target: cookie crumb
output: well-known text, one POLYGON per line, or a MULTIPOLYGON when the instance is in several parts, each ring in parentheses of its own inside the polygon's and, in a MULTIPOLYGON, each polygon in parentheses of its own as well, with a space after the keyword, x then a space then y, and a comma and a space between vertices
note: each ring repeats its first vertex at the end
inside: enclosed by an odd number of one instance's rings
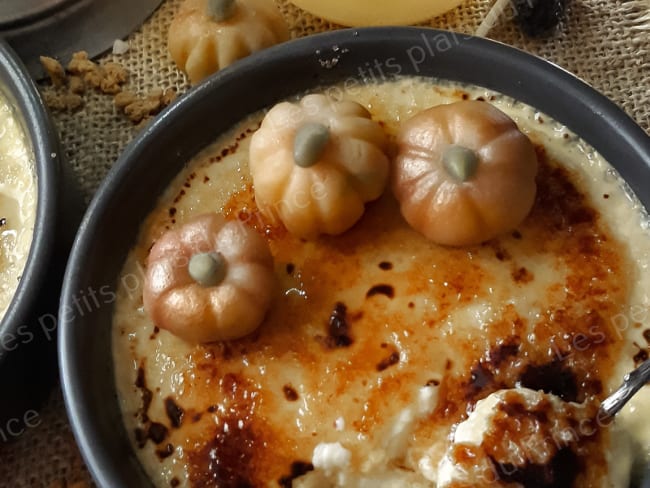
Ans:
POLYGON ((163 93, 162 98, 162 103, 165 107, 169 105, 174 101, 177 99, 178 95, 175 89, 171 87, 166 89, 163 93))
POLYGON ((100 86, 102 93, 111 94, 115 95, 121 91, 121 86, 126 83, 128 76, 128 71, 120 64, 113 62, 108 62, 102 66, 103 70, 100 86))
POLYGON ((67 69, 70 73, 77 75, 83 75, 97 71, 99 68, 99 66, 88 58, 88 53, 85 51, 81 51, 73 53, 72 58, 68 64, 67 69))
POLYGON ((85 84, 82 78, 76 75, 73 75, 68 78, 68 84, 70 92, 75 94, 80 95, 85 93, 85 84))
POLYGON ((40 56, 40 61, 42 65, 50 79, 53 85, 57 87, 61 87, 65 86, 66 82, 66 75, 65 71, 63 67, 59 61, 53 58, 45 56, 40 56))
POLYGON ((127 90, 123 90, 115 95, 114 100, 114 104, 117 108, 122 109, 135 102, 137 99, 136 95, 132 92, 127 90))

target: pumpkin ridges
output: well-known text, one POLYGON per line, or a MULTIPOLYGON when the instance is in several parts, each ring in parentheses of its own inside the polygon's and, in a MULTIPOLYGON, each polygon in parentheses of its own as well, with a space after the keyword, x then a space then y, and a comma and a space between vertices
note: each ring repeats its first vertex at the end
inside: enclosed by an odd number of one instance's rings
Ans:
POLYGON ((532 144, 509 117, 491 105, 484 102, 457 102, 427 109, 406 122, 397 138, 400 149, 391 178, 394 191, 404 216, 414 228, 435 242, 446 245, 460 245, 479 244, 515 227, 524 219, 532 207, 536 190, 535 177, 537 170, 536 156, 532 144), (476 170, 466 181, 460 181, 445 165, 443 155, 449 146, 458 146, 476 152, 478 159, 476 170))

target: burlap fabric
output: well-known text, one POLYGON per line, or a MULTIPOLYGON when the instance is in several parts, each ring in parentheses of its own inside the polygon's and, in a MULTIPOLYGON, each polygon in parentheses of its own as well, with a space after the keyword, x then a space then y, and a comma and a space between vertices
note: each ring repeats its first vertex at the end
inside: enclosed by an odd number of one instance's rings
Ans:
MULTIPOLYGON (((576 74, 616 102, 650 134, 650 0, 573 0, 567 20, 556 35, 546 40, 526 39, 505 15, 492 28, 489 37, 518 47, 546 58, 576 74)), ((12 444, 0 444, 0 487, 58 487, 85 486, 91 482, 75 445, 66 417, 60 392, 57 388, 40 414, 38 426, 29 429, 12 444)), ((137 130, 113 108, 112 97, 93 93, 86 96, 86 104, 80 112, 54 114, 67 156, 80 180, 85 196, 89 200, 108 170, 137 130)), ((107 55, 105 60, 115 60, 127 67, 131 73, 129 88, 141 94, 156 88, 174 87, 181 92, 188 88, 186 78, 173 66, 166 49, 166 34, 168 26, 181 0, 167 0, 145 25, 129 38, 130 48, 126 54, 118 56, 107 55)), ((464 5, 424 25, 449 29, 473 34, 491 7, 492 0, 466 0, 464 5)), ((338 28, 333 24, 306 13, 284 0, 277 0, 295 38, 338 28)))

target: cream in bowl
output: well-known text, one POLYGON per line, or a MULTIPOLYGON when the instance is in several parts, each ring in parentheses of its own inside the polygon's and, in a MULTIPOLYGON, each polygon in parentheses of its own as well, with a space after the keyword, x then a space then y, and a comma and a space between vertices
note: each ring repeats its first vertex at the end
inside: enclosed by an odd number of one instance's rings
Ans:
POLYGON ((613 426, 598 421, 598 404, 647 349, 648 327, 617 328, 611 317, 626 316, 648 299, 650 252, 646 214, 605 160, 566 127, 533 108, 496 92, 458 83, 407 77, 377 84, 326 87, 289 99, 242 121, 187 165, 165 192, 147 219, 119 277, 112 333, 116 381, 124 421, 135 452, 156 486, 266 486, 335 488, 377 486, 431 487, 496 486, 542 486, 591 487, 628 486, 633 462, 648 462, 646 455, 632 456, 634 442, 648 452, 650 436, 629 426, 641 420, 649 395, 647 389, 613 426), (238 317, 239 334, 215 330, 215 318, 238 317), (239 229, 225 246, 219 247, 224 221, 239 229), (268 252, 274 260, 274 280, 268 278, 268 252), (209 263, 197 274, 194 256, 209 263), (430 172, 430 162, 439 157, 445 164, 430 172), (142 275, 136 287, 128 277, 142 275))
MULTIPOLYGON (((542 473, 545 486, 559 486, 567 476, 572 486, 624 486, 631 473, 630 442, 630 433, 646 444, 641 414, 646 394, 610 428, 588 422, 600 402, 647 349, 642 327, 634 326, 632 307, 649 303, 641 285, 646 243, 642 205, 628 198, 625 186, 606 161, 611 162, 647 206, 650 196, 639 183, 647 178, 650 145, 643 131, 605 99, 568 74, 520 52, 477 38, 454 43, 451 34, 432 30, 392 28, 345 31, 300 40, 247 59, 212 78, 180 100, 132 144, 91 205, 69 265, 61 310, 60 353, 64 391, 75 436, 100 487, 182 486, 393 486, 478 485, 470 469, 450 472, 444 459, 472 461, 466 454, 480 454, 507 485, 516 486, 524 471, 542 473), (427 169, 434 152, 424 137, 398 139, 409 119, 435 106, 480 99, 508 115, 499 130, 486 130, 474 146, 467 126, 448 141, 460 147, 446 155, 444 179, 427 169), (465 205, 464 221, 479 223, 505 203, 488 190, 508 188, 507 181, 524 183, 536 193, 529 212, 529 189, 519 198, 507 227, 477 225, 473 234, 428 232, 436 220, 417 200, 446 188, 465 205), (471 152, 487 153, 508 139, 523 141, 523 133, 535 148, 534 160, 522 142, 526 172, 502 181, 496 171, 483 172, 471 152), (560 447, 532 436, 530 440, 546 450, 537 457, 532 449, 501 449, 498 438, 515 440, 518 432, 559 433, 560 447), (374 65, 399 67, 402 77, 380 83, 359 79, 359 67, 374 65), (394 166, 400 140, 410 147, 401 160, 411 170, 400 183, 393 171, 385 175, 382 153, 394 166), (432 62, 414 65, 408 53, 424 37, 431 42, 432 62), (322 67, 315 52, 335 46, 343 52, 335 67, 322 67), (99 306, 85 315, 74 314, 74 304, 95 289, 99 306), (228 225, 257 233, 257 239, 235 239, 228 225), (267 117, 294 113, 285 123, 269 124, 267 117), (237 298, 233 308, 214 298, 218 293, 237 298), (256 280, 270 271, 266 252, 271 252, 273 280, 256 280), (486 199, 471 194, 475 175, 486 199), (431 239, 451 239, 455 245, 438 245, 431 239), (576 437, 563 428, 577 421, 576 437), (535 189, 528 178, 536 165, 535 189), (563 124, 592 144, 595 152, 563 124), (235 312, 247 321, 231 321, 235 312), (398 191, 412 185, 418 192, 398 191), (321 104, 324 95, 336 103, 321 104)), ((445 113, 432 117, 451 134, 445 113)))
POLYGON ((10 304, 21 278, 29 253, 32 241, 37 203, 37 187, 35 175, 33 154, 28 145, 20 122, 8 100, 0 92, 0 321, 10 304))

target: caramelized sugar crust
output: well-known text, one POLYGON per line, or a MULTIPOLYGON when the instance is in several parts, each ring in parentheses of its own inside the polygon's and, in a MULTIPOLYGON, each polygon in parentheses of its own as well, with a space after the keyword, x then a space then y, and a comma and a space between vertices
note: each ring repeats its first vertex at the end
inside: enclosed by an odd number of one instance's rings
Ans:
MULTIPOLYGON (((258 213, 250 186, 234 194, 225 209, 226 217, 246 222, 268 239, 275 261, 279 285, 276 300, 264 323, 252 336, 236 341, 193 348, 181 393, 169 399, 168 419, 155 419, 169 430, 153 439, 162 457, 178 446, 182 447, 192 487, 266 486, 271 480, 290 487, 292 479, 312 469, 311 454, 317 443, 343 441, 354 445, 352 467, 361 468, 372 444, 384 434, 382 427, 413 401, 417 389, 426 385, 437 387, 438 403, 434 411, 415 426, 411 451, 395 463, 411 467, 430 446, 445 445, 451 426, 465 419, 478 400, 499 389, 521 385, 555 394, 568 401, 592 401, 603 396, 603 385, 609 381, 623 343, 609 322, 627 301, 630 264, 623 246, 612 237, 583 193, 573 184, 573 175, 551 160, 539 146, 538 196, 531 214, 515 232, 475 247, 454 249, 431 244, 406 225, 391 194, 369 205, 363 219, 346 234, 305 243, 258 213), (346 432, 337 432, 332 425, 339 416, 346 420, 346 432)), ((581 442, 574 480, 577 486, 595 486, 605 473, 604 435, 593 435, 581 442)), ((150 244, 169 226, 174 213, 165 207, 150 220, 143 241, 150 244)), ((145 392, 141 436, 151 428, 145 392)), ((528 413, 516 416, 524 436, 528 413)), ((507 459, 495 443, 494 457, 507 459)), ((146 392, 146 379, 140 378, 140 387, 146 392)))

